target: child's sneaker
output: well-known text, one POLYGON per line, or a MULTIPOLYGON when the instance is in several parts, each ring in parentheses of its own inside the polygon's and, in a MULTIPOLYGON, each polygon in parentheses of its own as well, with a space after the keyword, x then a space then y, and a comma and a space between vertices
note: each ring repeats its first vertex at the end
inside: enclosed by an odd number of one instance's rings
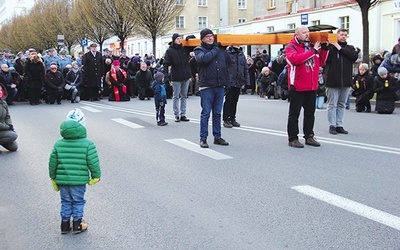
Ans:
POLYGON ((75 234, 78 234, 87 230, 88 225, 84 223, 83 219, 80 219, 76 221, 73 221, 73 232, 71 233, 75 234))
POLYGON ((72 228, 71 222, 69 221, 63 221, 62 219, 61 226, 61 234, 66 234, 70 232, 72 228))

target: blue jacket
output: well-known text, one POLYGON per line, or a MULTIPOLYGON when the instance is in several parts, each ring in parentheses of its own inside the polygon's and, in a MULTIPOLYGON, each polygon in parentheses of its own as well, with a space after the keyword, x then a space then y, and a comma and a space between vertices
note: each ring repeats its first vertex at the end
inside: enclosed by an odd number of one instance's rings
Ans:
POLYGON ((200 88, 209 87, 222 87, 226 86, 228 82, 227 59, 227 55, 224 48, 218 46, 218 44, 216 43, 209 45, 202 42, 200 46, 194 48, 195 58, 198 63, 199 85, 200 88))
POLYGON ((228 62, 228 82, 227 87, 235 87, 239 88, 243 86, 244 85, 250 85, 250 81, 248 67, 246 59, 241 49, 229 46, 226 50, 227 55, 229 59, 228 62))
POLYGON ((154 91, 154 96, 155 102, 156 104, 160 102, 164 102, 165 104, 167 103, 166 96, 166 90, 165 86, 163 82, 159 82, 155 80, 154 79, 152 87, 154 91))

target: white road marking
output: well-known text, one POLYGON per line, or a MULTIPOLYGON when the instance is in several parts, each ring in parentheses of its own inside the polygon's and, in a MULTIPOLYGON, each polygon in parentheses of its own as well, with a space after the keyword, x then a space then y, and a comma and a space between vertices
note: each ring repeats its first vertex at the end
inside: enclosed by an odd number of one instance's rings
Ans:
MULTIPOLYGON (((232 157, 218 152, 208 148, 200 148, 200 146, 199 145, 189 141, 185 139, 166 139, 165 141, 180 147, 203 155, 216 160, 221 160, 232 159, 232 157)), ((223 146, 219 146, 217 147, 221 147, 223 146)))
POLYGON ((91 112, 98 113, 99 112, 103 112, 101 110, 95 109, 91 107, 86 106, 82 106, 82 108, 91 112))
POLYGON ((348 199, 331 193, 311 186, 305 185, 299 186, 290 187, 297 191, 306 195, 343 209, 355 214, 385 225, 400 231, 400 217, 395 216, 391 214, 384 212, 354 201, 348 199))
POLYGON ((134 129, 140 128, 144 128, 145 127, 135 123, 133 123, 123 119, 119 118, 114 118, 116 119, 110 119, 116 122, 124 125, 134 129))
MULTIPOLYGON (((341 140, 327 137, 322 137, 316 136, 316 139, 321 142, 331 144, 349 147, 378 152, 400 155, 400 148, 383 146, 352 141, 341 140)), ((85 105, 117 111, 121 112, 134 114, 146 116, 154 116, 154 112, 150 112, 121 107, 117 107, 103 104, 99 103, 85 102, 85 105)), ((287 132, 283 131, 261 128, 257 127, 245 126, 243 125, 240 127, 231 128, 234 129, 255 133, 272 135, 284 137, 287 137, 287 132)), ((199 119, 190 118, 190 123, 199 123, 199 119)), ((174 118, 174 116, 165 116, 168 118, 174 118)), ((303 136, 302 134, 299 134, 299 138, 303 136)), ((211 120, 209 124, 211 126, 211 120)))

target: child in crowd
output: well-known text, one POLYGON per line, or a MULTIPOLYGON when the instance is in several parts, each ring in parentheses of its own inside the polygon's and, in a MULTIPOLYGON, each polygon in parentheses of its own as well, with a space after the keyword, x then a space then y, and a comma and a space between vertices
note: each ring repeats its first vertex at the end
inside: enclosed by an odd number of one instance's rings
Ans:
POLYGON ((93 185, 100 181, 101 173, 97 151, 94 143, 87 138, 85 123, 86 118, 80 109, 74 109, 69 112, 65 121, 60 126, 60 133, 63 138, 60 139, 55 143, 49 159, 49 174, 53 187, 56 191, 60 191, 61 203, 61 233, 66 235, 71 229, 71 216, 73 220, 72 224, 73 234, 77 234, 87 230, 87 225, 83 220, 84 206, 86 202, 84 196, 86 189, 86 184, 93 185))
POLYGON ((156 115, 157 125, 160 126, 164 126, 168 124, 165 120, 165 104, 167 103, 166 96, 166 90, 165 86, 163 82, 163 77, 164 77, 163 73, 159 72, 157 72, 154 76, 153 86, 152 87, 154 91, 154 96, 156 111, 156 115))
POLYGON ((326 90, 323 77, 323 68, 321 67, 319 68, 318 81, 318 85, 316 101, 316 108, 318 109, 322 109, 325 101, 326 94, 326 90))
POLYGON ((392 114, 395 108, 396 93, 397 87, 397 79, 389 75, 387 69, 383 67, 379 67, 377 71, 379 75, 374 78, 373 91, 377 93, 376 100, 376 111, 380 114, 392 114))
POLYGON ((356 111, 358 112, 362 112, 364 111, 369 112, 371 111, 371 107, 370 100, 373 96, 373 80, 374 82, 373 76, 369 74, 368 65, 369 64, 363 63, 358 67, 358 69, 359 73, 354 77, 353 82, 352 88, 353 88, 352 96, 356 97, 356 111))

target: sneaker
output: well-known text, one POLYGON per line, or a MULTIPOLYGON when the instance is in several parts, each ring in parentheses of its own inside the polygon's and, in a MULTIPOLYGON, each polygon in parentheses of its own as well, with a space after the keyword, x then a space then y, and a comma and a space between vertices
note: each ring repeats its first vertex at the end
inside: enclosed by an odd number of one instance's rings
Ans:
POLYGON ((344 130, 344 128, 342 127, 336 127, 336 132, 342 134, 348 134, 348 131, 344 130))
POLYGON ((62 221, 61 224, 61 234, 66 234, 70 232, 72 228, 72 225, 70 221, 62 221))
POLYGON ((79 219, 81 220, 73 221, 73 232, 71 233, 75 234, 78 234, 87 230, 88 225, 84 223, 83 219, 79 219))
POLYGON ((295 141, 291 141, 287 144, 291 147, 298 148, 304 148, 304 145, 299 142, 298 140, 293 140, 295 141))
POLYGON ((180 122, 181 121, 179 117, 180 116, 176 116, 175 118, 175 122, 180 122))
POLYGON ((331 125, 329 128, 329 133, 335 135, 337 134, 337 131, 335 126, 331 125))
POLYGON ((320 146, 320 143, 316 141, 314 137, 312 136, 308 138, 307 138, 305 142, 306 146, 307 145, 318 147, 320 146))
POLYGON ((218 145, 227 146, 230 144, 227 142, 222 138, 216 138, 218 139, 214 139, 214 144, 218 145))
POLYGON ((208 145, 206 140, 200 140, 200 147, 203 148, 209 148, 209 145, 208 145))
POLYGON ((186 117, 187 116, 182 116, 181 115, 180 120, 186 122, 187 122, 191 120, 186 117))
POLYGON ((226 128, 231 128, 234 126, 229 122, 231 121, 226 120, 228 121, 223 121, 223 126, 226 128))
POLYGON ((231 121, 232 126, 235 127, 240 127, 240 123, 238 123, 235 119, 231 121))
POLYGON ((168 122, 158 122, 157 125, 160 126, 164 126, 168 125, 168 122))

